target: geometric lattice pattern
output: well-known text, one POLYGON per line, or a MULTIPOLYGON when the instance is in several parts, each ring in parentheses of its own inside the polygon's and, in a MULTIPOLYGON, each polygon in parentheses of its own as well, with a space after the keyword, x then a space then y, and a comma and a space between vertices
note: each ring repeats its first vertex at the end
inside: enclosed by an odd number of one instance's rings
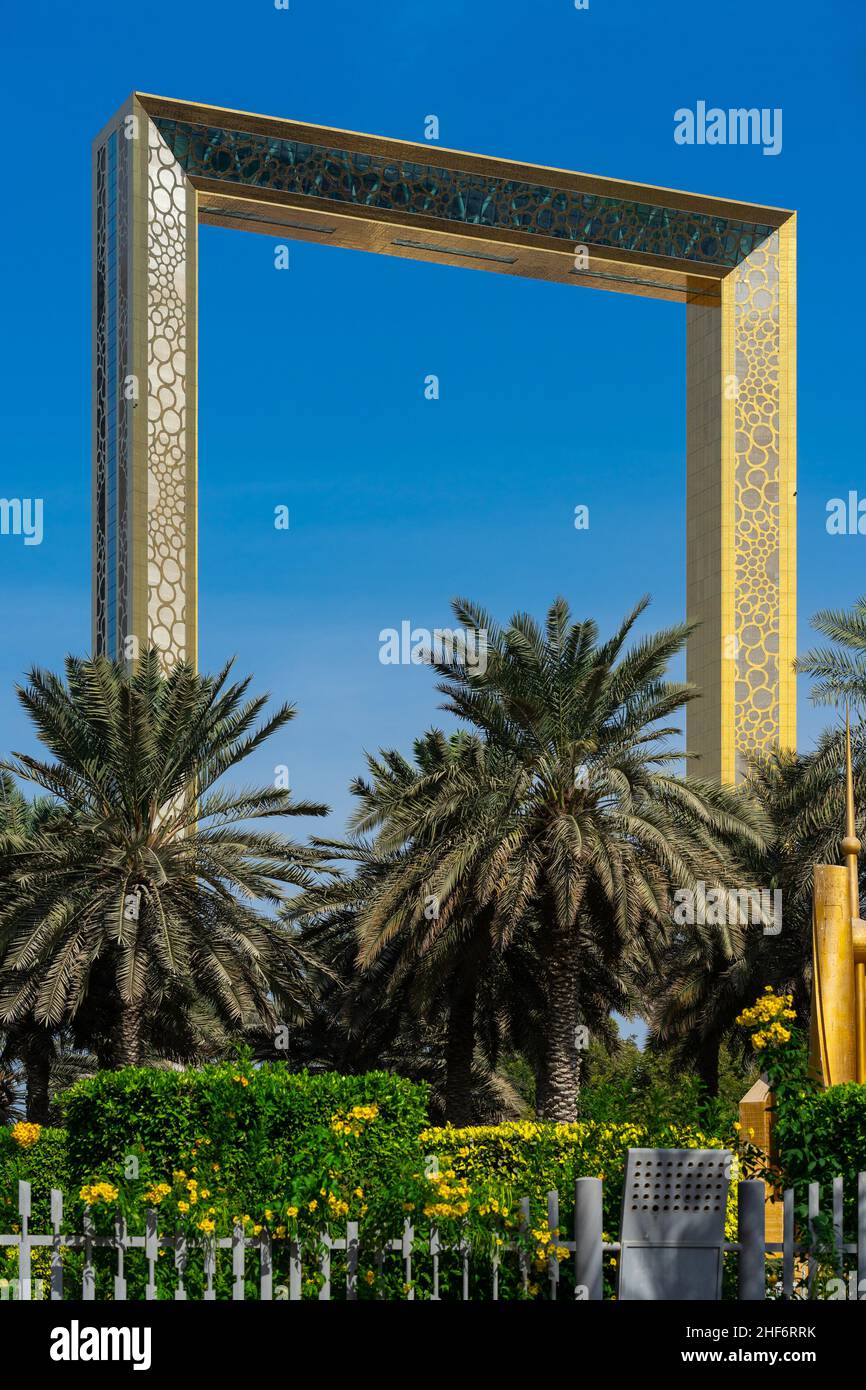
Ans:
POLYGON ((734 701, 737 771, 742 773, 746 756, 780 740, 779 664, 780 644, 780 237, 775 233, 734 271, 734 339, 736 390, 734 401, 734 469, 735 552, 734 565, 736 668, 734 701))
POLYGON ((148 628, 152 642, 163 652, 168 666, 186 651, 187 543, 187 479, 186 456, 187 405, 187 252, 190 203, 196 195, 154 126, 148 121, 147 238, 148 359, 147 364, 147 595, 148 628))
POLYGON ((109 394, 108 380, 107 287, 107 164, 108 146, 107 142, 97 150, 94 163, 94 342, 93 399, 94 469, 93 504, 94 644, 96 650, 104 652, 110 649, 107 621, 108 577, 106 506, 108 465, 106 420, 109 394))
POLYGON ((96 579, 95 635, 97 650, 116 649, 128 620, 128 482, 130 462, 130 414, 132 407, 125 388, 130 352, 129 213, 130 143, 116 129, 98 150, 95 162, 94 213, 95 234, 94 279, 94 333, 95 347, 93 421, 94 441, 94 563, 96 579))
POLYGON ((97 140, 94 153, 94 643, 95 650, 132 661, 142 645, 157 645, 168 668, 181 657, 195 659, 196 630, 195 423, 195 299, 196 193, 144 111, 133 98, 97 140))
POLYGON ((227 128, 209 127, 157 117, 155 123, 183 169, 192 177, 384 210, 398 208, 405 214, 500 229, 509 228, 596 246, 606 246, 650 255, 671 256, 732 267, 754 250, 774 229, 770 225, 622 198, 618 199, 552 185, 471 173, 436 163, 402 160, 227 128))

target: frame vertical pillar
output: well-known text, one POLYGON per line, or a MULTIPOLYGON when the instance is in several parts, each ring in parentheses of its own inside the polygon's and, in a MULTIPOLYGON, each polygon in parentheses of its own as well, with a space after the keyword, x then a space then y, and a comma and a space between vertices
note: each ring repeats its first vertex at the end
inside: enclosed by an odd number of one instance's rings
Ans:
POLYGON ((196 359, 197 193, 136 98, 131 98, 95 141, 94 149, 94 282, 93 303, 95 352, 93 406, 94 460, 94 651, 133 662, 144 645, 160 648, 166 667, 197 656, 197 364, 196 359))
POLYGON ((796 736, 796 693, 793 666, 796 638, 795 546, 796 540, 795 220, 793 216, 722 280, 720 303, 687 305, 687 614, 702 624, 688 646, 687 675, 704 693, 689 711, 688 745, 701 758, 692 771, 733 783, 745 773, 749 757, 776 744, 793 748, 796 736))

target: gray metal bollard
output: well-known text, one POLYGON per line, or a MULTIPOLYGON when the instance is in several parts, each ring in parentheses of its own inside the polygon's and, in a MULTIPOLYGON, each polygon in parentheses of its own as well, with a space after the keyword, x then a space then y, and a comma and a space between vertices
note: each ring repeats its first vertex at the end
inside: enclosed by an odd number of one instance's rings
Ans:
POLYGON ((603 1257, 602 1242, 603 1220, 603 1184, 601 1179, 584 1177, 577 1179, 575 1199, 575 1268, 576 1298, 580 1300, 601 1301, 603 1288, 603 1257))
POLYGON ((740 1245, 739 1264, 739 1301, 763 1301, 766 1296, 765 1245, 765 1187, 762 1180, 741 1180, 738 1184, 738 1240, 740 1245))

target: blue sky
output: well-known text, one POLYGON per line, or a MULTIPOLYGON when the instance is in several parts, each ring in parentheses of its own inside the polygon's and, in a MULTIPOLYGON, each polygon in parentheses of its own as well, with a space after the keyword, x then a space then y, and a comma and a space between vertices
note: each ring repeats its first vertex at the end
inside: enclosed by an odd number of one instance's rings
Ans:
MULTIPOLYGON (((292 0, 288 13, 263 0, 235 4, 158 0, 146 6, 19 4, 6 21, 7 200, 3 225, 5 445, 0 466, 0 495, 45 498, 45 539, 37 548, 0 536, 0 717, 5 748, 33 743, 11 688, 31 663, 53 668, 90 643, 90 141, 132 88, 417 141, 429 113, 439 116, 442 145, 798 209, 799 215, 799 648, 809 645, 808 616, 822 605, 847 606, 862 592, 866 538, 826 535, 826 500, 866 487, 863 453, 863 277, 846 274, 860 256, 866 63, 863 18, 851 4, 736 0, 712 11, 627 0, 594 0, 580 13, 569 0, 429 0, 292 0), (686 147, 673 142, 674 110, 696 104, 782 108, 783 152, 768 158, 756 147, 686 147)), ((655 596, 647 625, 659 627, 683 616, 685 547, 684 311, 678 306, 294 243, 289 272, 276 271, 271 239, 205 227, 200 236, 201 666, 211 668, 233 652, 258 687, 298 703, 299 719, 254 769, 266 781, 285 762, 298 795, 328 801, 337 833, 349 808, 348 779, 362 769, 362 749, 401 746, 441 718, 429 672, 378 663, 378 633, 383 627, 443 625, 452 595, 470 595, 503 619, 519 607, 541 614, 557 593, 607 628, 646 590, 655 596), (590 531, 574 531, 574 505, 590 505, 590 531), (274 531, 276 505, 290 507, 290 532, 274 531), (441 399, 424 400, 426 374, 440 376, 441 399)), ((801 690, 800 745, 807 748, 823 722, 801 690)))

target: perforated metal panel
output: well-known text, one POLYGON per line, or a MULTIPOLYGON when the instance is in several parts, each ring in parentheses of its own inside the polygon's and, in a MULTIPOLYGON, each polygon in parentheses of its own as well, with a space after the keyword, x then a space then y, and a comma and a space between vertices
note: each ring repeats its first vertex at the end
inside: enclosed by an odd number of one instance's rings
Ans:
POLYGON ((712 1300, 720 1298, 725 1215, 732 1155, 728 1150, 685 1150, 633 1149, 628 1152, 623 1204, 618 1297, 622 1300, 712 1300))

